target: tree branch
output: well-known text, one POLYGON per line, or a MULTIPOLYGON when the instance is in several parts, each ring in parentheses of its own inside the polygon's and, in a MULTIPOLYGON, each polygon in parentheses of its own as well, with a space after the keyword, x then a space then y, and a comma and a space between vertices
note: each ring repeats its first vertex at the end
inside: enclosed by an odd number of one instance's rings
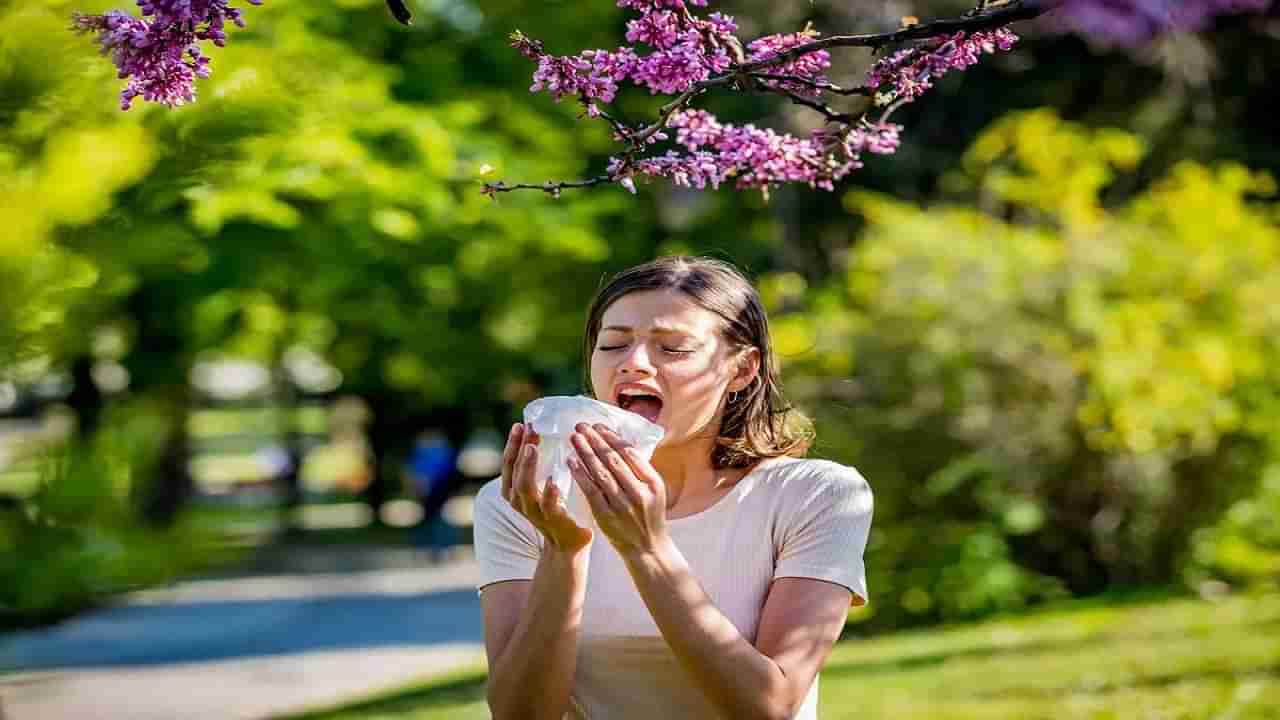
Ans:
MULTIPOLYGON (((697 82, 658 110, 658 119, 639 130, 620 132, 627 147, 623 153, 626 163, 632 162, 637 154, 643 151, 646 141, 663 128, 675 112, 687 106, 696 97, 711 88, 732 84, 746 91, 767 92, 785 96, 793 102, 821 113, 828 121, 848 124, 853 121, 853 115, 836 111, 827 105, 782 88, 755 81, 791 82, 842 95, 871 95, 874 90, 866 87, 844 88, 795 76, 768 73, 767 69, 816 51, 837 47, 869 47, 875 49, 907 41, 1003 27, 1019 21, 1034 19, 1057 7, 1062 0, 1011 0, 994 6, 990 0, 982 0, 976 8, 961 16, 912 25, 889 32, 830 36, 799 45, 763 60, 735 65, 729 72, 697 82)), ((483 192, 493 197, 498 193, 524 189, 542 190, 558 198, 562 189, 590 187, 614 181, 610 175, 603 175, 586 180, 508 185, 502 182, 484 184, 483 192)), ((603 116, 617 129, 627 127, 608 115, 603 116)))
POLYGON ((839 122, 847 125, 855 120, 853 114, 837 112, 825 104, 790 91, 779 88, 773 91, 790 99, 792 103, 804 106, 814 110, 823 115, 827 122, 839 122))
POLYGON ((864 87, 843 88, 834 84, 820 82, 799 76, 751 72, 747 74, 754 79, 793 83, 803 85, 835 94, 847 96, 856 95, 869 96, 874 93, 870 88, 864 87))
POLYGON ((1013 0, 996 8, 960 18, 946 18, 927 23, 913 25, 884 33, 831 36, 793 47, 783 52, 765 59, 737 66, 735 72, 750 73, 783 63, 815 51, 836 47, 868 47, 877 48, 910 40, 933 37, 964 31, 969 32, 1001 27, 1023 20, 1034 19, 1057 6, 1057 0, 1013 0))
POLYGON ((602 175, 590 179, 575 181, 560 181, 556 182, 548 181, 542 184, 517 183, 509 185, 501 181, 494 183, 485 183, 482 188, 482 193, 494 197, 499 193, 526 189, 541 190, 557 198, 563 189, 587 188, 606 183, 612 182, 613 178, 608 175, 602 175))

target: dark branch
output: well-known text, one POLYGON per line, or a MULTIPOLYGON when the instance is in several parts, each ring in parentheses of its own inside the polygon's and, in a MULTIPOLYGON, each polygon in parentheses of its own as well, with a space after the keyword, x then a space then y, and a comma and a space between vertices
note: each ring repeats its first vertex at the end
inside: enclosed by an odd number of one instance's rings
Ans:
POLYGON ((799 76, 750 72, 749 76, 756 79, 791 83, 803 85, 835 94, 847 96, 856 95, 871 96, 873 92, 872 88, 863 87, 843 88, 834 84, 821 82, 799 76))
POLYGON ((815 51, 836 47, 868 47, 877 48, 906 41, 952 34, 961 31, 969 32, 1006 26, 1015 22, 1036 18, 1057 6, 1056 0, 1013 0, 994 9, 964 17, 941 19, 929 23, 917 24, 886 33, 831 36, 793 47, 786 51, 762 60, 737 66, 735 72, 752 73, 799 57, 815 51))
POLYGON ((828 122, 837 122, 847 124, 854 122, 856 118, 850 114, 837 112, 825 104, 784 89, 779 89, 775 91, 790 99, 793 103, 810 108, 822 114, 828 122))
POLYGON ((497 193, 508 192, 525 189, 541 190, 557 198, 563 189, 585 188, 611 182, 613 178, 607 175, 602 175, 590 179, 577 181, 562 181, 556 182, 548 181, 542 184, 517 183, 509 185, 501 181, 494 183, 485 183, 482 188, 482 193, 494 197, 497 193))

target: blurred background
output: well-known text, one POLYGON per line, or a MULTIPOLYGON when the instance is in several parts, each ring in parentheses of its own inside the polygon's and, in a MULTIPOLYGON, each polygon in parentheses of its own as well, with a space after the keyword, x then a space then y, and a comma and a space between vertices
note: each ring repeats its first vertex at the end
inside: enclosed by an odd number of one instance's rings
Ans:
MULTIPOLYGON (((504 434, 532 398, 581 392, 580 337, 590 296, 608 274, 663 253, 706 253, 735 262, 756 280, 770 311, 787 393, 818 425, 815 455, 857 466, 876 490, 876 522, 866 556, 872 603, 855 613, 823 677, 823 717, 1280 717, 1280 207, 1276 202, 1280 128, 1268 107, 1280 58, 1280 16, 1224 16, 1209 30, 1122 49, 1024 24, 1018 48, 951 77, 894 117, 907 127, 897 155, 875 158, 832 194, 785 187, 771 194, 691 191, 649 184, 634 197, 619 189, 482 197, 480 178, 538 182, 599 174, 612 147, 603 123, 577 122, 576 107, 527 93, 533 66, 506 44, 517 27, 559 54, 622 44, 624 13, 606 0, 415 0, 413 28, 394 24, 381 0, 272 0, 247 10, 190 107, 119 110, 114 69, 87 38, 68 31, 70 14, 126 7, 104 0, 0 0, 0 631, 0 717, 261 717, 324 707, 323 717, 485 717, 469 499, 498 469, 504 434)), ((948 0, 787 3, 733 0, 715 8, 736 15, 745 38, 814 25, 828 32, 891 30, 904 15, 953 15, 968 7, 948 0)), ((815 114, 768 98, 719 96, 709 103, 724 118, 808 132, 815 114)), ((837 54, 836 83, 856 84, 872 58, 861 50, 837 54)), ((625 118, 650 117, 660 100, 629 90, 616 105, 625 118)))

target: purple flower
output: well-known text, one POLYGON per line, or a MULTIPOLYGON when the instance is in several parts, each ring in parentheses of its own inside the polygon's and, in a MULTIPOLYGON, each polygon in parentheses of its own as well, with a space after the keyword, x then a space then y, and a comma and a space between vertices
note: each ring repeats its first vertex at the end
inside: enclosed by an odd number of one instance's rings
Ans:
MULTIPOLYGON (((142 18, 119 11, 110 11, 102 15, 74 15, 73 28, 80 31, 95 33, 103 55, 109 54, 117 68, 119 78, 129 80, 121 95, 121 109, 128 110, 137 96, 172 108, 196 100, 195 79, 209 77, 209 59, 202 54, 197 44, 199 40, 209 40, 219 47, 225 44, 225 21, 229 19, 243 28, 244 24, 240 9, 228 7, 228 0, 138 0, 142 18)), ((260 5, 262 0, 247 0, 254 5, 260 5)))
POLYGON ((674 12, 665 10, 648 12, 639 19, 629 21, 626 39, 630 42, 647 44, 662 50, 669 49, 683 41, 691 40, 683 30, 678 17, 674 12))
POLYGON ((121 110, 128 110, 136 97, 170 107, 177 107, 196 100, 195 77, 209 77, 209 59, 200 53, 196 33, 190 29, 150 22, 119 11, 110 11, 100 16, 76 15, 73 26, 81 31, 98 33, 97 40, 104 55, 109 53, 118 70, 118 77, 129 80, 121 95, 121 110))
POLYGON ((981 55, 1010 50, 1019 38, 1005 27, 990 31, 962 32, 927 40, 920 46, 899 51, 876 62, 868 71, 866 85, 874 90, 890 84, 889 98, 910 101, 919 97, 932 86, 935 79, 952 70, 962 70, 979 62, 981 55))
POLYGON ((636 61, 634 53, 628 48, 621 48, 614 52, 599 50, 587 50, 576 56, 562 57, 543 55, 538 58, 539 65, 533 76, 534 83, 529 90, 535 92, 545 89, 558 101, 566 96, 580 97, 588 101, 612 102, 618 88, 618 82, 626 78, 631 71, 636 61))
POLYGON ((727 69, 731 61, 723 48, 709 51, 699 43, 686 42, 670 49, 657 51, 641 58, 637 62, 631 76, 635 83, 649 87, 652 94, 677 94, 689 89, 695 83, 709 77, 712 72, 719 72, 727 69))
POLYGON ((870 152, 876 154, 891 154, 897 151, 900 144, 900 134, 903 126, 885 122, 873 123, 864 121, 848 133, 843 140, 843 149, 849 157, 856 158, 863 152, 870 152))
POLYGON ((682 10, 688 5, 703 7, 707 5, 707 0, 686 0, 617 0, 617 6, 626 9, 632 9, 642 13, 657 9, 667 8, 675 10, 682 10))
MULTIPOLYGON (((821 73, 831 66, 829 53, 824 50, 818 50, 767 68, 765 72, 771 74, 795 76, 819 83, 828 84, 827 78, 821 73)), ((753 41, 748 47, 747 62, 755 62, 769 59, 785 51, 816 39, 819 33, 812 31, 766 36, 753 41)), ((817 96, 821 91, 808 84, 784 81, 764 81, 771 86, 776 86, 800 94, 817 96)))
POLYGON ((721 36, 727 36, 735 34, 738 28, 736 21, 734 17, 722 14, 717 12, 709 14, 707 22, 711 31, 721 36))
POLYGON ((834 183, 862 165, 860 155, 864 151, 886 154, 897 150, 900 125, 862 123, 858 128, 838 131, 820 130, 808 138, 800 138, 751 125, 738 126, 721 123, 705 110, 686 110, 672 115, 667 124, 677 130, 676 142, 687 152, 668 151, 665 155, 630 161, 614 157, 608 172, 620 182, 636 175, 666 178, 676 185, 696 188, 717 187, 728 178, 735 178, 735 187, 764 189, 789 182, 798 182, 826 190, 834 190, 834 183))

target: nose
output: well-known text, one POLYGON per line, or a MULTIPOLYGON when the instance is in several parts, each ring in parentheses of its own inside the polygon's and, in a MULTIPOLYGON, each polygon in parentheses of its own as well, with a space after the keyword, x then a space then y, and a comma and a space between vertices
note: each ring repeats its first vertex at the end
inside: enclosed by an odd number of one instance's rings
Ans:
POLYGON ((617 367, 618 372, 622 374, 643 375, 653 375, 653 368, 650 362, 647 344, 643 342, 633 342, 630 348, 626 349, 617 367))

